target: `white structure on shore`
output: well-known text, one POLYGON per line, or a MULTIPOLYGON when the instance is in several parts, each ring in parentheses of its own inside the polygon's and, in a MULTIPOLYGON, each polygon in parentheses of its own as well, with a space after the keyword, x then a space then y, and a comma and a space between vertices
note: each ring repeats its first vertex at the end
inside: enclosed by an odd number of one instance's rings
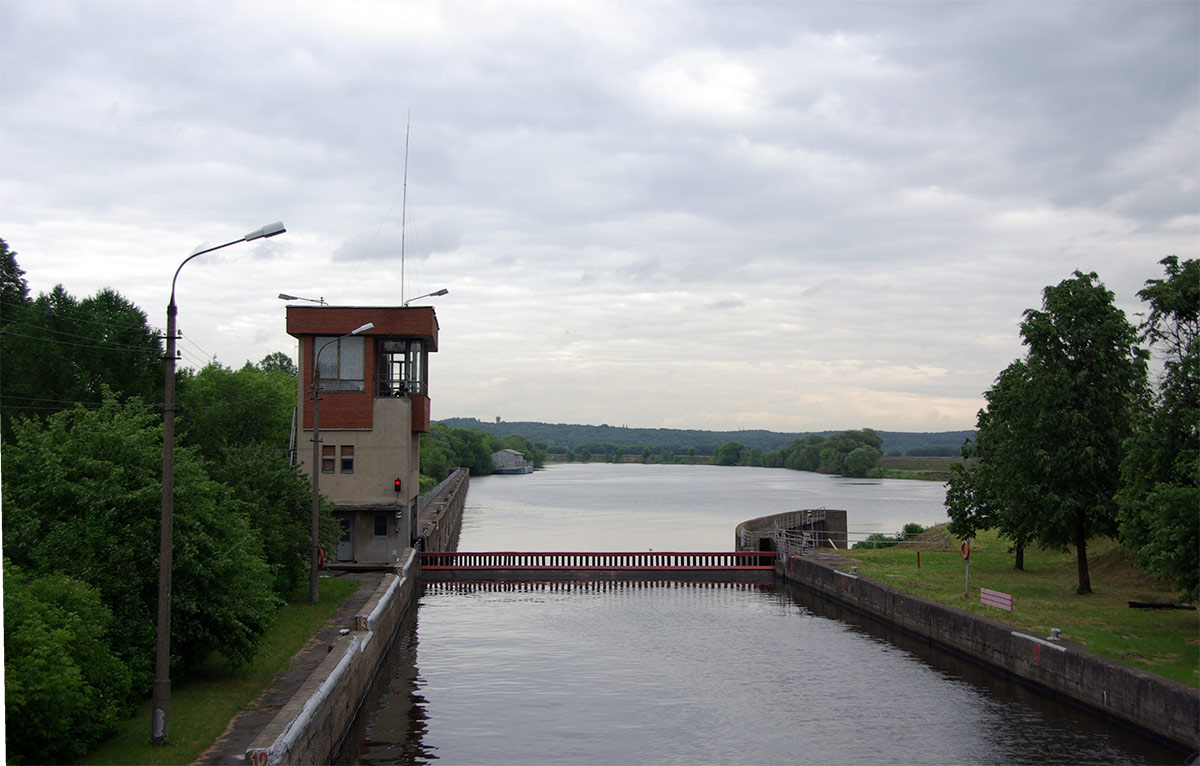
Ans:
POLYGON ((511 449, 504 449, 490 455, 496 467, 496 474, 523 474, 532 473, 533 467, 521 452, 511 449))

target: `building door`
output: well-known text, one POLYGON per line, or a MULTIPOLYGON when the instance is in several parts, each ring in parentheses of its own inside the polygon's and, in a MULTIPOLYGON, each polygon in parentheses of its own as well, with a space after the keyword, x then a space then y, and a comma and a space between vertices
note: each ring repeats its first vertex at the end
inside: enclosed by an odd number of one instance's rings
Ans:
POLYGON ((353 519, 352 516, 342 516, 336 517, 341 526, 342 534, 338 542, 337 561, 354 561, 353 519))

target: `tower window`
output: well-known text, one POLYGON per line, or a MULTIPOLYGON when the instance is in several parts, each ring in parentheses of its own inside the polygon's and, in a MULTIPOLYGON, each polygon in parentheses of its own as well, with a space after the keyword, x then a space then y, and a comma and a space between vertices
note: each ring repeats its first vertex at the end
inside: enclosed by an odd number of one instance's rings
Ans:
POLYGON ((341 473, 347 474, 354 472, 354 445, 341 445, 341 473))
POLYGON ((313 351, 318 355, 319 387, 321 391, 364 391, 365 344, 363 336, 355 336, 342 338, 318 336, 314 338, 313 351))

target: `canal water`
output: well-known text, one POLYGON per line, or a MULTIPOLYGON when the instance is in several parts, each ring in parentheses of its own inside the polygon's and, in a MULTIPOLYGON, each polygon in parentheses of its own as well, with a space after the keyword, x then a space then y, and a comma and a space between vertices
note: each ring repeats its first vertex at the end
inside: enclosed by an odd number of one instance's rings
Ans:
MULTIPOLYGON (((428 585, 400 630, 388 676, 380 679, 378 697, 368 705, 356 762, 367 764, 767 764, 782 763, 1073 764, 1180 763, 1180 755, 1120 727, 1028 690, 794 588, 744 585, 560 584, 428 585)), ((764 514, 823 506, 847 510, 852 540, 872 532, 896 533, 908 521, 926 525, 945 520, 943 487, 937 483, 851 480, 779 469, 567 464, 529 475, 471 479, 459 550, 731 550, 736 523, 764 514)))

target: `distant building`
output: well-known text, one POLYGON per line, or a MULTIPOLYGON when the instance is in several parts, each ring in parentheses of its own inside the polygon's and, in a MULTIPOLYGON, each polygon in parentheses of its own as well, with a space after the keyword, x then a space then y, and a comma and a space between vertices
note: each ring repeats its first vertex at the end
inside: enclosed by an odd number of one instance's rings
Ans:
POLYGON ((503 449, 490 455, 496 468, 495 474, 526 474, 533 472, 533 466, 529 463, 521 452, 511 449, 503 449))
POLYGON ((312 475, 313 398, 314 352, 319 353, 320 492, 334 504, 334 515, 344 530, 336 552, 325 551, 327 562, 394 563, 416 537, 416 503, 419 492, 419 437, 430 430, 430 400, 428 386, 428 354, 437 351, 438 323, 432 307, 381 307, 287 306, 287 332, 299 341, 298 401, 304 403, 293 445, 306 473, 312 475), (375 327, 359 335, 340 337, 369 322, 375 327))

